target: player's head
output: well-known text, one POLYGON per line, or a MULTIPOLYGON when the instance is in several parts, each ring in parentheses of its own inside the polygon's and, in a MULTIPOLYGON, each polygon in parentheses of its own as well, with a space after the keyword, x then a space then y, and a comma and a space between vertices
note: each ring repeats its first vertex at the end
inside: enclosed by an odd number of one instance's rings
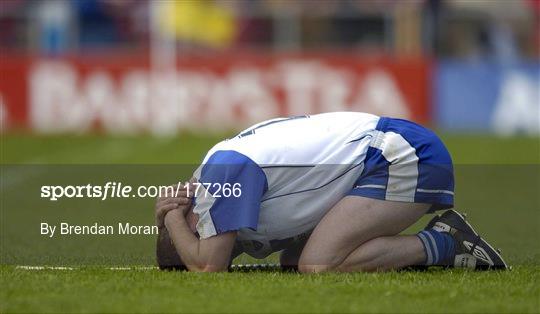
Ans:
POLYGON ((184 265, 173 244, 168 232, 166 228, 160 228, 158 237, 156 245, 156 256, 158 265, 161 270, 187 270, 186 266, 184 265))

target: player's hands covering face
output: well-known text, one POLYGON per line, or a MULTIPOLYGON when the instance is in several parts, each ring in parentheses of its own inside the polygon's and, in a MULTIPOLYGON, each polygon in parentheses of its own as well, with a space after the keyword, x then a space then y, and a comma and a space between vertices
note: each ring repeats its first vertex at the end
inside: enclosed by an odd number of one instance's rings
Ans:
MULTIPOLYGON (((166 195, 157 198, 155 206, 155 213, 156 225, 160 228, 164 227, 164 219, 166 215, 169 211, 177 209, 185 215, 191 207, 192 203, 192 195, 188 195, 188 190, 185 185, 182 185, 180 189, 178 189, 177 185, 173 185, 173 194, 168 190, 166 195)), ((190 188, 190 194, 192 191, 190 188)))

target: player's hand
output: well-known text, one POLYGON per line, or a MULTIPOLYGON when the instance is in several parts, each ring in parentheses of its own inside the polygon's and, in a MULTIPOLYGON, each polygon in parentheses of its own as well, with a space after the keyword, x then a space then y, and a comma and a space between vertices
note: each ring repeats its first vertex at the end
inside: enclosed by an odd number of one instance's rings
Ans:
POLYGON ((173 184, 174 195, 168 192, 167 195, 163 196, 157 198, 155 206, 155 215, 156 225, 160 228, 164 226, 164 219, 167 213, 168 212, 175 209, 179 209, 184 215, 191 207, 192 202, 191 195, 188 195, 188 192, 185 186, 177 190, 177 186, 173 184))

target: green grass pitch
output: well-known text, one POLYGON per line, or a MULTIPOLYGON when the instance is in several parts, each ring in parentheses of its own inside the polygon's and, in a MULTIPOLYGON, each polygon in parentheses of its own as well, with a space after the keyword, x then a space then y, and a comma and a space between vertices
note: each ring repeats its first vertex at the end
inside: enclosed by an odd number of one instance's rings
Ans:
MULTIPOLYGON (((452 154, 456 165, 456 209, 466 212, 478 231, 497 247, 501 247, 513 270, 502 272, 478 272, 434 269, 424 272, 406 272, 303 275, 271 272, 204 274, 177 272, 161 272, 154 269, 111 270, 115 266, 153 266, 153 237, 97 238, 56 241, 44 239, 32 227, 45 217, 57 221, 61 215, 80 222, 95 219, 92 213, 112 222, 121 214, 136 223, 148 223, 152 218, 152 199, 132 200, 128 203, 114 202, 96 203, 73 200, 54 203, 31 199, 41 182, 49 180, 62 180, 58 175, 47 173, 43 177, 27 175, 35 171, 53 171, 52 163, 63 169, 69 165, 91 164, 109 165, 92 169, 98 177, 120 165, 128 164, 141 169, 154 169, 152 165, 194 164, 200 161, 206 150, 223 136, 185 134, 171 138, 133 137, 108 137, 96 135, 74 136, 34 136, 27 134, 2 134, 0 154, 2 166, 0 189, 1 223, 0 312, 125 312, 300 313, 322 312, 417 313, 540 313, 540 247, 538 243, 540 226, 540 138, 498 138, 486 135, 471 136, 443 134, 443 138, 452 154), (76 266, 73 270, 32 270, 17 268, 16 265, 76 266)), ((431 218, 427 216, 405 232, 415 232, 431 218)), ((176 172, 167 170, 169 179, 184 175, 182 171, 176 172)), ((142 171, 135 180, 152 179, 150 174, 142 171)), ((240 256, 237 263, 254 262, 245 256, 240 256)), ((266 261, 276 262, 274 255, 266 261)))

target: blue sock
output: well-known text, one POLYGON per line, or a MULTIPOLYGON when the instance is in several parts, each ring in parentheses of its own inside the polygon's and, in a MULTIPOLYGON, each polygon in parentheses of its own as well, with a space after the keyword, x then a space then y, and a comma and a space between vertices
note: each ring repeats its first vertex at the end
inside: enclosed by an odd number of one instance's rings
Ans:
POLYGON ((454 240, 448 233, 435 231, 436 230, 423 230, 417 234, 423 245, 425 250, 426 256, 426 265, 445 265, 454 262, 450 259, 453 259, 455 254, 455 244, 454 240))

